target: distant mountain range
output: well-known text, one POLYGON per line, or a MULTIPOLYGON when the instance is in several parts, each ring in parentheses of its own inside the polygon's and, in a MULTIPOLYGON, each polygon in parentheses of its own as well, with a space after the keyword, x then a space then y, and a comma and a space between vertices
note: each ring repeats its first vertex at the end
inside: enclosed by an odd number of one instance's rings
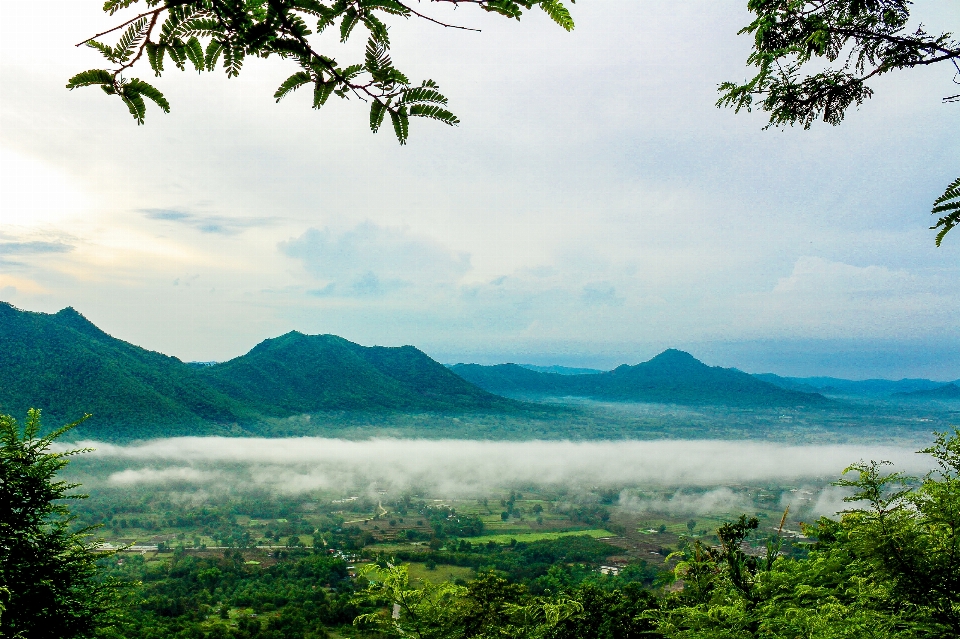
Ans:
POLYGON ((952 387, 956 387, 956 383, 946 383, 923 379, 884 380, 880 379, 856 380, 848 380, 829 377, 815 377, 801 378, 783 377, 770 373, 753 375, 757 378, 787 389, 808 392, 818 392, 826 395, 840 397, 886 398, 901 399, 909 398, 918 399, 951 399, 952 387))
POLYGON ((54 314, 28 312, 0 302, 0 412, 22 417, 31 406, 43 409, 49 426, 91 413, 95 417, 82 427, 84 435, 119 438, 197 434, 249 433, 246 427, 266 417, 281 417, 330 410, 348 411, 515 412, 522 404, 478 389, 412 346, 394 348, 364 347, 332 335, 310 336, 295 332, 262 342, 245 355, 217 365, 189 365, 175 358, 135 346, 106 334, 71 307, 54 314))
POLYGON ((537 371, 515 364, 484 366, 473 364, 457 364, 451 369, 465 379, 489 392, 511 396, 574 396, 606 400, 690 404, 714 404, 738 406, 826 406, 834 403, 818 393, 783 388, 735 369, 707 366, 686 352, 670 349, 648 361, 634 366, 624 365, 607 372, 573 375, 537 371))
POLYGON ((599 400, 752 407, 828 407, 841 405, 824 395, 890 397, 901 401, 960 400, 960 386, 923 380, 880 380, 854 381, 831 378, 791 378, 774 375, 750 375, 739 370, 708 366, 683 351, 669 349, 649 361, 608 371, 509 364, 486 366, 473 364, 441 365, 414 347, 364 347, 333 335, 306 335, 295 331, 260 343, 244 355, 223 363, 203 362, 188 363, 108 336, 71 307, 52 314, 23 311, 0 301, 0 412, 22 417, 31 406, 43 409, 51 426, 91 412, 95 417, 82 427, 83 436, 122 439, 193 434, 269 434, 257 428, 270 420, 335 411, 355 413, 528 414, 543 410, 522 401, 547 397, 585 397, 599 400))

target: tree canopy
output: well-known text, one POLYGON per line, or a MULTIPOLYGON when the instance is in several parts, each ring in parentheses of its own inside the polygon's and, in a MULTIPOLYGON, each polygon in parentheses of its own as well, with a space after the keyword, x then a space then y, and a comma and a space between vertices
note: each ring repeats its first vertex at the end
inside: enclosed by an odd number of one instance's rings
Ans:
MULTIPOLYGON (((908 0, 748 0, 748 9, 756 18, 739 33, 753 35, 754 41, 747 63, 757 69, 756 75, 742 83, 724 82, 719 87, 721 94, 718 105, 749 111, 756 107, 769 113, 768 127, 799 124, 808 130, 817 119, 833 125, 840 124, 850 106, 860 105, 874 94, 868 82, 886 73, 941 63, 953 64, 953 70, 960 74, 960 42, 949 32, 928 31, 924 26, 910 27, 912 2, 908 0)), ((940 217, 931 229, 940 229, 936 237, 938 247, 947 232, 960 223, 960 182, 959 178, 937 199, 932 212, 940 217)), ((944 96, 943 102, 960 101, 960 94, 944 96)))
POLYGON ((109 553, 95 551, 89 536, 90 528, 73 529, 74 518, 61 500, 80 499, 85 496, 67 493, 79 485, 55 479, 56 475, 67 463, 68 457, 82 451, 49 452, 54 440, 80 422, 67 425, 46 436, 41 436, 40 411, 30 410, 23 428, 10 416, 0 415, 0 593, 3 597, 0 607, 0 637, 15 637, 25 639, 64 639, 89 636, 106 623, 117 602, 117 585, 101 579, 95 561, 109 553))
MULTIPOLYGON (((66 87, 100 86, 107 94, 119 97, 139 124, 145 122, 146 98, 168 113, 171 104, 160 90, 142 79, 125 75, 144 59, 156 77, 162 75, 166 60, 181 71, 190 66, 198 72, 213 71, 220 62, 228 77, 238 76, 247 57, 281 57, 300 69, 284 80, 273 95, 277 102, 303 86, 313 89, 313 108, 320 109, 333 94, 344 99, 354 97, 369 104, 369 125, 375 133, 388 116, 400 144, 407 142, 410 117, 430 118, 454 126, 459 120, 447 107, 448 101, 434 81, 427 79, 417 84, 395 66, 391 56, 390 20, 415 18, 449 28, 476 30, 439 20, 398 0, 106 0, 102 9, 111 16, 136 5, 145 10, 79 44, 98 49, 110 66, 84 71, 71 78, 66 87), (334 37, 344 44, 359 32, 367 34, 364 58, 345 65, 325 53, 321 35, 333 31, 334 37), (119 35, 111 46, 98 38, 119 35)), ((432 0, 456 8, 464 4, 519 20, 524 12, 537 7, 568 32, 574 28, 574 21, 562 0, 432 0)))

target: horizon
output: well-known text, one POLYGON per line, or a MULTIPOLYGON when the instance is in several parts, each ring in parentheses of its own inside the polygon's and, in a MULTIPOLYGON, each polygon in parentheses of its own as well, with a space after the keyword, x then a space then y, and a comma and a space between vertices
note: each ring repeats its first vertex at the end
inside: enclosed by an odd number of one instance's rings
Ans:
MULTIPOLYGON (((935 382, 947 384, 959 380, 912 377, 887 378, 883 377, 842 377, 826 374, 792 375, 770 370, 747 370, 736 364, 707 362, 698 355, 683 348, 669 346, 641 360, 633 361, 621 361, 608 368, 602 368, 573 364, 562 364, 550 359, 542 359, 538 361, 517 361, 506 359, 499 361, 490 360, 483 362, 461 360, 455 361, 445 361, 436 357, 416 344, 365 344, 353 342, 361 346, 368 347, 377 346, 393 348, 412 346, 423 352, 442 365, 450 367, 462 364, 476 364, 487 366, 502 364, 514 364, 520 366, 529 366, 591 369, 602 372, 607 372, 621 365, 633 366, 650 361, 668 351, 673 350, 692 356, 698 361, 707 365, 739 370, 752 375, 773 374, 788 378, 833 378, 851 381, 868 381, 872 380, 899 381, 914 379, 928 379, 935 382)), ((286 333, 270 337, 265 337, 248 348, 232 357, 221 360, 192 360, 177 358, 185 363, 211 365, 220 364, 245 355, 261 343, 292 333, 304 335, 329 335, 352 341, 342 336, 331 333, 306 333, 295 328, 286 333)), ((51 315, 64 311, 72 310, 88 321, 90 321, 83 312, 69 305, 53 313, 24 309, 0 299, 0 304, 6 304, 18 311, 51 315)), ((139 347, 145 348, 122 337, 108 332, 112 337, 139 347)), ((168 356, 177 356, 161 351, 155 351, 168 356)))

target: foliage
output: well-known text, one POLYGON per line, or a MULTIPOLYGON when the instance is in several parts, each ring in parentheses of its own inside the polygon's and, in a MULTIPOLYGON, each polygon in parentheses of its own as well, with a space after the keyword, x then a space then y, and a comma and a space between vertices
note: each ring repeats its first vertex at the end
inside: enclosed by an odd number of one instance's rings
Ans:
POLYGON ((756 521, 744 517, 719 529, 720 548, 706 548, 697 543, 680 552, 675 577, 683 582, 683 589, 666 601, 654 616, 661 631, 668 637, 735 637, 746 636, 832 638, 901 637, 943 637, 960 635, 960 429, 951 435, 939 434, 933 446, 923 451, 936 459, 940 469, 918 482, 897 473, 884 473, 882 462, 852 464, 837 483, 853 492, 846 500, 857 506, 844 512, 839 520, 823 518, 814 526, 806 526, 807 534, 816 538, 808 557, 799 560, 778 556, 776 534, 769 541, 765 558, 745 555, 743 541, 757 529, 756 521))
MULTIPOLYGON (((753 35, 753 49, 746 62, 757 69, 756 75, 743 83, 725 82, 720 85, 721 96, 717 105, 750 111, 755 105, 769 113, 769 127, 800 124, 807 130, 817 118, 833 125, 840 124, 850 106, 860 105, 874 94, 867 82, 888 72, 949 62, 960 72, 960 43, 948 32, 929 32, 921 25, 911 32, 908 27, 912 2, 908 0, 748 0, 747 8, 756 18, 739 33, 753 35), (828 65, 840 61, 839 69, 828 65)), ((935 203, 933 213, 946 213, 932 229, 942 228, 936 238, 936 246, 960 220, 956 199, 959 180, 955 181, 935 203)), ((944 97, 945 102, 956 101, 960 95, 944 97)))
MULTIPOLYGON (((431 18, 399 0, 161 0, 106 0, 103 10, 110 15, 134 6, 145 6, 146 11, 81 43, 98 50, 113 67, 84 71, 72 77, 66 87, 100 86, 106 94, 119 96, 139 125, 145 121, 145 97, 167 113, 170 107, 162 92, 138 78, 125 78, 124 73, 145 58, 157 77, 163 73, 166 60, 182 71, 189 65, 198 72, 213 71, 220 60, 228 77, 238 76, 247 57, 277 57, 294 62, 299 70, 282 82, 273 97, 278 101, 301 87, 312 87, 312 107, 319 110, 333 94, 347 100, 351 95, 370 104, 369 123, 375 133, 388 115, 399 143, 407 142, 410 117, 430 118, 454 126, 460 121, 447 108, 447 99, 431 79, 415 84, 395 66, 390 56, 389 20, 417 18, 446 27, 465 29, 431 18), (344 66, 318 49, 319 36, 330 29, 342 44, 350 40, 360 25, 367 38, 363 60, 344 66), (120 36, 112 46, 96 38, 119 32, 120 36)), ((568 32, 575 27, 568 10, 560 0, 435 0, 453 5, 472 4, 483 10, 519 20, 524 11, 537 7, 568 32)))
POLYGON ((0 588, 3 592, 5 609, 0 617, 0 636, 28 639, 84 637, 110 621, 110 616, 117 603, 117 584, 100 578, 96 565, 97 560, 110 554, 96 551, 89 539, 90 528, 72 529, 73 518, 61 499, 83 499, 83 495, 67 494, 78 485, 56 480, 56 475, 68 463, 68 457, 85 451, 49 452, 58 437, 79 423, 75 422, 42 437, 40 411, 30 410, 23 428, 10 416, 0 415, 0 588))

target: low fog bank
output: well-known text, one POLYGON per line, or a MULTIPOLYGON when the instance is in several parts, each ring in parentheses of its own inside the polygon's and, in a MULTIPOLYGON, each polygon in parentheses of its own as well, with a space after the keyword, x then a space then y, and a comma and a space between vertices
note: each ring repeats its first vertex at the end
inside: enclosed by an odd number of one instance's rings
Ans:
MULTIPOLYGON (((126 446, 84 441, 78 445, 96 450, 77 457, 71 466, 84 475, 84 486, 192 489, 208 493, 254 490, 291 495, 314 491, 377 490, 394 492, 411 491, 454 497, 480 497, 502 488, 528 486, 561 486, 572 489, 643 486, 681 489, 672 499, 658 503, 634 499, 633 508, 649 510, 704 511, 738 498, 735 493, 702 493, 702 488, 739 485, 825 483, 837 477, 848 464, 861 460, 891 460, 901 471, 921 475, 933 466, 929 457, 915 453, 913 448, 870 445, 794 445, 749 441, 668 440, 646 441, 563 442, 549 441, 512 442, 375 439, 362 441, 316 438, 265 439, 184 437, 156 440, 126 446), (682 489, 694 489, 697 494, 685 494, 682 489)), ((630 508, 632 497, 621 495, 621 503, 630 508)))

